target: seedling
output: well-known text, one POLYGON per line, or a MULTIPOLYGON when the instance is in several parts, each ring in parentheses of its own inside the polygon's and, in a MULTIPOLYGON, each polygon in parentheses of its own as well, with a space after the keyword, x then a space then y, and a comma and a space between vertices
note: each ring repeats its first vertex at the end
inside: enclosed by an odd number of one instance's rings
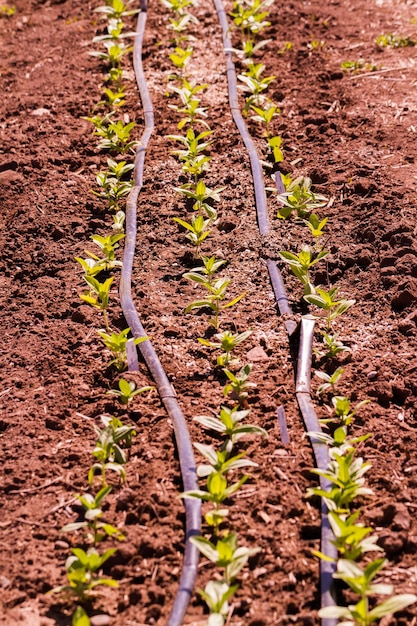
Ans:
POLYGON ((202 243, 203 243, 210 233, 209 226, 212 220, 206 219, 201 215, 191 217, 191 223, 174 216, 173 220, 189 231, 186 235, 186 237, 195 247, 195 256, 198 257, 202 243))
POLYGON ((94 134, 99 137, 101 137, 98 147, 99 149, 113 151, 123 154, 136 148, 139 142, 135 140, 131 140, 131 132, 136 125, 135 122, 125 123, 121 120, 116 121, 118 122, 112 122, 106 127, 96 128, 94 134))
POLYGON ((413 594, 401 594, 390 598, 378 604, 371 611, 369 605, 369 596, 373 594, 388 595, 393 592, 393 586, 389 584, 376 583, 372 581, 387 563, 387 559, 381 558, 370 562, 363 568, 356 563, 346 559, 340 559, 337 564, 337 572, 333 577, 346 583, 354 593, 361 597, 357 604, 346 607, 336 606, 323 608, 319 612, 319 617, 344 619, 342 623, 348 626, 369 626, 385 616, 402 610, 417 601, 417 596, 413 594))
POLYGON ((348 397, 342 396, 334 396, 332 399, 332 403, 334 408, 337 420, 344 426, 348 426, 352 423, 355 416, 358 411, 364 406, 369 403, 369 400, 365 400, 358 403, 353 410, 351 406, 351 402, 348 397))
POLYGON ((208 283, 212 284, 214 274, 227 262, 224 260, 217 259, 213 256, 209 257, 202 255, 201 259, 203 262, 204 266, 194 268, 189 272, 183 274, 183 277, 194 282, 204 284, 208 283), (204 276, 208 276, 207 280, 204 276))
POLYGON ((102 6, 95 9, 96 13, 97 12, 103 13, 105 17, 110 18, 115 18, 120 19, 137 14, 139 11, 139 9, 128 9, 128 6, 132 4, 134 0, 129 0, 126 3, 122 0, 106 0, 106 6, 102 6))
MULTIPOLYGON (((274 81, 276 77, 274 76, 270 76, 262 78, 256 75, 248 75, 244 74, 238 75, 238 79, 244 84, 238 87, 245 92, 252 95, 246 97, 246 101, 244 109, 244 113, 247 114, 252 107, 261 107, 266 100, 266 98, 263 92, 269 87, 270 83, 274 81)), ((264 65, 254 66, 264 68, 264 65)))
POLYGON ((129 164, 125 161, 117 162, 111 159, 107 159, 108 169, 109 170, 100 172, 96 177, 97 183, 103 189, 99 192, 92 192, 99 197, 104 198, 108 201, 111 209, 117 211, 119 207, 120 200, 130 192, 133 183, 122 179, 134 168, 134 164, 129 164))
POLYGON ((174 75, 170 78, 179 78, 183 73, 193 53, 193 48, 188 48, 184 49, 179 46, 175 47, 175 52, 170 54, 169 58, 173 64, 180 72, 180 76, 174 75))
POLYGON ((121 541, 125 539, 125 537, 118 528, 110 524, 100 521, 103 514, 101 507, 101 503, 111 490, 111 486, 104 485, 95 496, 88 493, 77 497, 84 509, 84 521, 67 524, 61 530, 61 532, 71 532, 83 529, 88 531, 87 536, 88 540, 95 546, 99 543, 106 537, 111 537, 121 541))
POLYGON ((114 109, 123 106, 125 103, 125 98, 126 96, 125 91, 123 86, 115 91, 109 88, 105 87, 101 90, 106 98, 106 100, 100 101, 97 105, 97 107, 104 105, 108 105, 112 109, 114 109))
POLYGON ((203 140, 214 132, 210 130, 204 131, 196 135, 193 129, 189 129, 185 136, 177 135, 168 135, 167 138, 176 141, 180 142, 185 146, 185 150, 176 150, 171 153, 175 155, 182 161, 196 157, 205 151, 211 144, 211 142, 204 142, 203 140))
POLYGON ((230 610, 229 604, 229 600, 238 589, 238 585, 233 585, 231 586, 224 582, 220 581, 209 581, 204 590, 198 590, 199 595, 204 599, 210 612, 210 615, 207 622, 207 626, 224 626, 230 610))
POLYGON ((304 219, 308 217, 309 213, 326 205, 328 200, 324 195, 313 193, 311 189, 312 183, 311 179, 307 177, 299 177, 293 180, 289 180, 283 179, 286 189, 285 193, 277 195, 277 199, 283 206, 280 207, 277 217, 285 220, 291 213, 295 211, 298 217, 304 219))
POLYGON ((220 312, 233 306, 246 295, 246 291, 224 305, 223 302, 226 297, 226 291, 231 281, 227 278, 219 278, 213 282, 211 276, 205 277, 193 272, 183 275, 188 279, 201 284, 207 291, 206 297, 204 299, 193 301, 186 307, 185 312, 188 313, 195 309, 207 307, 211 309, 214 313, 214 317, 208 321, 217 329, 219 328, 219 316, 220 312))
POLYGON ((111 40, 106 40, 102 42, 107 52, 102 52, 96 51, 90 52, 90 55, 99 58, 103 60, 110 65, 111 68, 118 68, 120 64, 123 57, 128 54, 132 51, 132 46, 129 46, 122 42, 116 43, 111 40))
POLYGON ((223 390, 223 396, 231 395, 232 399, 237 401, 241 406, 245 406, 247 403, 246 401, 249 394, 248 393, 249 389, 257 387, 256 384, 248 380, 252 369, 252 364, 245 364, 240 370, 237 374, 236 374, 225 368, 223 370, 230 382, 226 384, 223 390))
POLYGON ((192 37, 183 34, 189 27, 190 23, 198 24, 198 19, 190 13, 185 13, 174 18, 169 18, 170 24, 166 27, 174 33, 174 39, 176 46, 180 47, 179 46, 182 41, 189 39, 192 37))
POLYGON ((242 458, 244 454, 239 454, 231 457, 227 450, 215 450, 212 446, 196 443, 194 445, 205 458, 205 459, 209 461, 209 465, 206 464, 198 466, 197 471, 197 475, 200 477, 205 477, 214 472, 218 472, 222 474, 226 474, 230 471, 250 466, 253 467, 257 467, 257 464, 250 460, 242 458))
POLYGON ((166 8, 179 15, 183 15, 189 7, 195 6, 197 0, 161 0, 162 3, 166 8))
POLYGON ((284 156, 282 150, 282 138, 279 136, 275 136, 268 139, 268 145, 272 153, 274 163, 278 163, 284 161, 284 156))
POLYGON ((112 227, 115 232, 117 233, 124 232, 125 214, 123 211, 119 210, 113 217, 113 223, 112 227))
POLYGON ((10 7, 6 5, 2 5, 0 8, 0 17, 12 17, 16 11, 16 7, 12 6, 10 7))
POLYGON ((231 442, 231 446, 228 446, 229 453, 235 443, 241 439, 244 435, 249 433, 267 436, 267 432, 261 427, 251 424, 246 424, 241 422, 249 415, 250 410, 238 410, 238 407, 230 408, 222 406, 218 417, 206 416, 195 417, 195 421, 199 422, 203 427, 220 433, 227 438, 231 442))
POLYGON ((329 481, 331 485, 329 490, 325 490, 321 488, 311 488, 306 491, 308 496, 315 495, 320 496, 324 500, 329 511, 334 511, 342 515, 350 513, 349 508, 352 502, 359 496, 373 494, 372 490, 364 486, 365 481, 364 474, 371 468, 371 464, 363 461, 361 457, 355 458, 355 450, 351 450, 344 454, 337 448, 329 449, 330 461, 326 470, 316 469, 311 469, 312 472, 329 481))
POLYGON ((98 462, 93 464, 89 471, 88 479, 91 486, 97 470, 100 472, 103 486, 107 486, 106 477, 106 471, 110 470, 116 472, 119 476, 122 482, 125 482, 126 474, 124 467, 127 461, 127 457, 126 453, 120 444, 124 444, 127 448, 131 446, 133 436, 137 434, 134 427, 125 425, 117 418, 101 417, 104 427, 102 430, 95 426, 95 431, 98 438, 92 454, 96 458, 98 462))
POLYGON ((84 279, 90 287, 89 291, 78 295, 85 302, 102 311, 106 330, 109 331, 109 325, 107 311, 109 300, 110 287, 115 277, 111 277, 105 280, 103 284, 92 276, 84 275, 84 279))
POLYGON ((305 295, 304 298, 308 303, 320 308, 327 312, 326 318, 327 328, 327 332, 330 332, 333 321, 338 317, 344 314, 349 308, 355 304, 355 300, 348 300, 343 298, 339 300, 336 299, 338 288, 334 287, 328 291, 318 288, 315 289, 314 293, 305 295))
POLYGON ((243 35, 247 40, 252 40, 264 29, 270 25, 270 22, 265 19, 268 15, 268 11, 263 10, 272 4, 273 0, 235 0, 233 6, 233 10, 230 14, 236 26, 241 29, 243 35))
POLYGON ((370 72, 375 71, 379 68, 377 66, 375 63, 367 62, 361 58, 354 61, 346 61, 341 63, 341 67, 344 72, 356 74, 363 70, 370 72))
POLYGON ((132 381, 128 381, 122 378, 118 382, 119 389, 112 389, 106 393, 110 395, 114 395, 118 397, 122 403, 127 405, 131 402, 134 397, 141 393, 155 389, 151 386, 147 386, 137 389, 136 384, 132 381))
POLYGON ((319 387, 317 391, 317 395, 321 395, 329 391, 336 393, 338 384, 340 379, 344 372, 344 370, 342 367, 338 367, 332 375, 327 374, 326 372, 316 371, 315 374, 320 380, 324 381, 319 387))
POLYGON ((253 120, 265 124, 265 135, 268 139, 270 135, 269 129, 271 121, 281 113, 280 109, 271 102, 267 101, 263 109, 252 104, 251 109, 256 113, 252 117, 253 120))
POLYGON ((317 356, 332 359, 340 353, 345 351, 349 351, 349 348, 340 341, 335 334, 332 334, 323 332, 322 335, 323 340, 323 344, 325 348, 324 352, 315 348, 314 351, 317 356))
POLYGON ((104 553, 100 555, 95 548, 90 548, 86 551, 79 548, 71 548, 73 555, 68 558, 65 565, 67 573, 68 584, 54 588, 49 593, 69 592, 81 600, 85 600, 98 585, 116 588, 119 586, 117 581, 111 578, 102 578, 99 572, 106 561, 116 552, 115 548, 107 549, 104 553))
POLYGON ((236 533, 229 533, 214 544, 203 537, 191 537, 190 541, 196 546, 203 555, 216 565, 224 570, 224 583, 231 585, 241 570, 246 564, 250 556, 256 554, 261 550, 257 548, 250 549, 245 547, 238 547, 238 538, 236 533))
POLYGON ((118 246, 117 242, 126 236, 123 234, 115 234, 110 236, 104 237, 97 235, 90 236, 91 238, 100 248, 104 254, 104 256, 100 257, 88 251, 85 251, 89 258, 85 259, 76 256, 76 260, 81 264, 86 274, 86 275, 93 276, 103 271, 110 271, 118 267, 122 267, 122 262, 115 259, 115 253, 118 246))
POLYGON ((192 208, 201 215, 201 214, 205 213, 208 218, 214 221, 217 217, 217 213, 208 201, 209 200, 217 202, 220 201, 220 192, 224 191, 224 186, 213 190, 207 187, 203 181, 199 181, 197 185, 187 184, 175 189, 174 190, 195 201, 192 208))
POLYGON ((279 252, 279 255, 283 261, 289 265, 292 272, 301 282, 304 287, 304 295, 315 294, 315 289, 311 282, 310 275, 310 269, 328 255, 328 251, 322 250, 316 254, 307 246, 303 246, 298 255, 284 251, 279 252))
POLYGON ((217 366, 225 367, 238 364, 238 359, 231 360, 231 353, 238 345, 244 341, 251 335, 253 331, 246 331, 240 334, 234 334, 229 331, 225 331, 217 335, 218 341, 211 341, 201 338, 197 339, 201 344, 212 348, 221 350, 222 354, 217 357, 217 366))
POLYGON ((328 217, 325 217, 322 221, 315 213, 311 213, 308 218, 308 220, 303 220, 303 221, 309 229, 313 237, 317 239, 323 235, 323 231, 328 221, 328 217))
POLYGON ((409 37, 405 37, 390 33, 381 35, 376 39, 376 45, 380 47, 388 47, 399 48, 412 46, 416 46, 416 41, 409 37))
MULTIPOLYGON (((114 365, 119 371, 123 371, 126 366, 126 346, 128 339, 128 335, 130 331, 130 328, 126 328, 119 333, 114 333, 109 334, 103 331, 97 331, 105 346, 111 351, 114 358, 109 362, 108 366, 114 365)), ((141 338, 136 338, 133 340, 133 344, 138 345, 149 338, 147 337, 143 337, 141 338)))
POLYGON ((271 39, 265 40, 260 41, 256 43, 251 39, 246 39, 242 41, 242 50, 237 52, 240 52, 240 57, 243 53, 244 58, 249 59, 254 56, 257 52, 267 45, 273 41, 271 39))
MULTIPOLYGON (((331 542, 336 546, 338 553, 341 557, 352 561, 356 561, 368 552, 384 551, 381 547, 377 545, 378 537, 377 533, 371 534, 373 531, 372 527, 367 527, 357 523, 360 513, 359 509, 352 514, 348 516, 340 516, 334 512, 329 512, 329 520, 335 539, 331 542)), ((321 556, 320 552, 315 554, 321 556)))

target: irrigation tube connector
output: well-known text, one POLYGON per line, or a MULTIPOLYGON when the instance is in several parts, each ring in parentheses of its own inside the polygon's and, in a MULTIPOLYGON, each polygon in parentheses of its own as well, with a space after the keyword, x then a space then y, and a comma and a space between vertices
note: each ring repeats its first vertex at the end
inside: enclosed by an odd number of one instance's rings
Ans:
MULTIPOLYGON (((142 338, 146 336, 133 301, 131 289, 131 280, 136 241, 137 223, 137 207, 138 197, 143 185, 143 173, 146 150, 154 128, 154 112, 143 70, 142 59, 142 44, 147 16, 147 0, 141 0, 133 53, 133 64, 144 112, 145 128, 136 154, 133 178, 134 184, 127 199, 126 208, 126 232, 120 288, 120 297, 122 310, 134 338, 142 338)), ((196 468, 192 445, 185 418, 177 400, 175 392, 164 370, 152 344, 149 339, 139 344, 140 351, 153 378, 162 401, 173 425, 177 447, 184 491, 194 490, 198 488, 196 468)), ((201 501, 196 499, 184 499, 186 517, 185 528, 186 535, 184 557, 178 592, 166 626, 181 626, 195 585, 200 551, 189 541, 191 536, 201 534, 201 501)), ((135 358, 129 360, 129 367, 136 368, 135 358)))
MULTIPOLYGON (((321 428, 311 398, 311 366, 313 341, 315 321, 312 316, 302 316, 301 323, 300 340, 297 366, 296 389, 296 397, 305 425, 307 432, 320 432, 321 428)), ((320 565, 321 593, 321 607, 335 606, 333 594, 333 575, 336 571, 337 549, 332 540, 334 536, 329 524, 327 508, 323 499, 321 499, 321 551, 326 555, 334 559, 332 562, 321 560, 320 565)), ((317 468, 327 471, 329 460, 327 445, 311 437, 312 446, 317 468)), ((335 626, 338 622, 337 618, 325 618, 321 620, 323 626, 335 626)), ((330 490, 330 482, 320 476, 320 485, 323 490, 330 490)))

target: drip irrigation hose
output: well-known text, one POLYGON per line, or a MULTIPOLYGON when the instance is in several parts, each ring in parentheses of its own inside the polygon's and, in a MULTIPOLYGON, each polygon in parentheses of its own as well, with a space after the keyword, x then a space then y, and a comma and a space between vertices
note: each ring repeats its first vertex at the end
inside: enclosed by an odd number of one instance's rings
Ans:
MULTIPOLYGON (((309 316, 302 316, 301 323, 300 340, 297 367, 296 390, 296 397, 305 425, 307 432, 320 432, 321 428, 311 398, 311 360, 315 320, 309 316)), ((334 537, 329 524, 327 507, 322 497, 321 502, 321 551, 335 561, 329 562, 321 559, 320 564, 321 592, 321 607, 335 606, 333 595, 333 574, 336 570, 337 552, 336 546, 331 542, 334 537)), ((327 470, 329 458, 327 445, 312 437, 311 442, 317 468, 327 470)), ((323 626, 336 626, 339 620, 331 618, 325 618, 321 620, 323 626)), ((320 485, 323 490, 330 490, 330 482, 320 476, 320 485)))
MULTIPOLYGON (((226 70, 228 85, 229 103, 233 118, 248 152, 250 160, 255 194, 255 202, 258 226, 261 237, 267 236, 270 232, 266 195, 262 167, 257 150, 243 117, 239 106, 236 71, 232 56, 232 43, 229 35, 230 31, 226 12, 222 0, 213 0, 218 16, 222 31, 223 44, 226 60, 226 70)), ((281 315, 287 317, 292 315, 281 274, 276 262, 272 259, 268 258, 266 262, 276 301, 281 315)), ((293 320, 287 318, 284 322, 289 337, 296 331, 297 323, 293 320)))
MULTIPOLYGON (((147 16, 147 0, 141 0, 133 53, 133 64, 144 112, 145 128, 136 154, 133 178, 134 184, 127 199, 126 208, 126 232, 120 288, 120 296, 122 311, 134 338, 144 338, 146 334, 140 320, 132 298, 131 281, 136 242, 137 222, 137 203, 139 194, 143 185, 143 173, 146 150, 154 128, 154 116, 152 103, 143 70, 142 59, 142 44, 147 16)), ((176 397, 175 391, 171 385, 151 342, 148 338, 138 346, 144 360, 153 378, 164 406, 173 424, 179 459, 184 491, 194 490, 198 488, 196 468, 191 440, 185 419, 176 397)), ((184 499, 186 517, 185 526, 186 537, 183 564, 178 591, 166 626, 180 626, 187 609, 195 584, 200 551, 189 541, 191 536, 200 534, 201 526, 201 501, 196 499, 184 499)), ((134 359, 129 364, 135 369, 134 359)))
MULTIPOLYGON (((232 45, 228 21, 222 0, 213 0, 222 30, 223 43, 226 60, 226 66, 230 106, 233 118, 249 154, 253 178, 258 225, 261 236, 265 237, 270 231, 264 182, 261 164, 256 148, 247 128, 239 107, 235 66, 232 57, 232 45)), ((310 396, 310 377, 314 319, 302 317, 296 384, 296 395, 300 410, 307 430, 317 432, 321 430, 310 396)), ((297 327, 297 323, 288 317, 292 315, 280 270, 273 259, 267 258, 267 266, 280 314, 284 316, 287 333, 290 339, 297 327)), ((335 562, 327 562, 322 560, 320 568, 321 592, 321 607, 336 605, 332 593, 332 575, 335 570, 335 562)), ((329 524, 326 507, 322 499, 321 548, 323 553, 336 559, 337 551, 332 542, 333 535, 329 524)), ((312 440, 313 451, 318 469, 327 469, 328 457, 326 445, 312 440)), ((280 173, 275 172, 275 181, 279 193, 285 192, 280 173)), ((330 618, 324 618, 321 626, 336 626, 338 620, 330 618)), ((326 481, 321 480, 321 488, 329 490, 330 484, 326 481)))

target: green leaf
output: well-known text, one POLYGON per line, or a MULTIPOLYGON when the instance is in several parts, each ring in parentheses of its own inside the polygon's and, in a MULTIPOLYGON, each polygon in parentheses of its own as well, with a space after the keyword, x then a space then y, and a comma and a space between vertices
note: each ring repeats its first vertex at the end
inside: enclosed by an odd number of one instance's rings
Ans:
POLYGON ((214 545, 209 541, 203 537, 199 536, 194 536, 190 538, 190 542, 194 544, 202 554, 212 562, 216 564, 219 559, 219 554, 214 545))
POLYGON ((84 609, 80 606, 77 606, 72 617, 72 626, 90 626, 91 623, 89 618, 87 614, 84 609))
POLYGON ((413 594, 401 594, 386 600, 374 608, 368 615, 369 621, 374 621, 385 616, 385 615, 397 612, 416 602, 417 602, 417 596, 413 594))

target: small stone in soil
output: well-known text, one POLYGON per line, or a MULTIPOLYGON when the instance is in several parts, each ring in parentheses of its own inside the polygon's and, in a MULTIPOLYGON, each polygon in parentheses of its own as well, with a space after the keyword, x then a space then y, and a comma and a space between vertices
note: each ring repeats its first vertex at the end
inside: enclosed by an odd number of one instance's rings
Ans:
POLYGON ((91 626, 108 626, 110 623, 110 616, 106 614, 99 614, 91 617, 90 620, 91 626))

